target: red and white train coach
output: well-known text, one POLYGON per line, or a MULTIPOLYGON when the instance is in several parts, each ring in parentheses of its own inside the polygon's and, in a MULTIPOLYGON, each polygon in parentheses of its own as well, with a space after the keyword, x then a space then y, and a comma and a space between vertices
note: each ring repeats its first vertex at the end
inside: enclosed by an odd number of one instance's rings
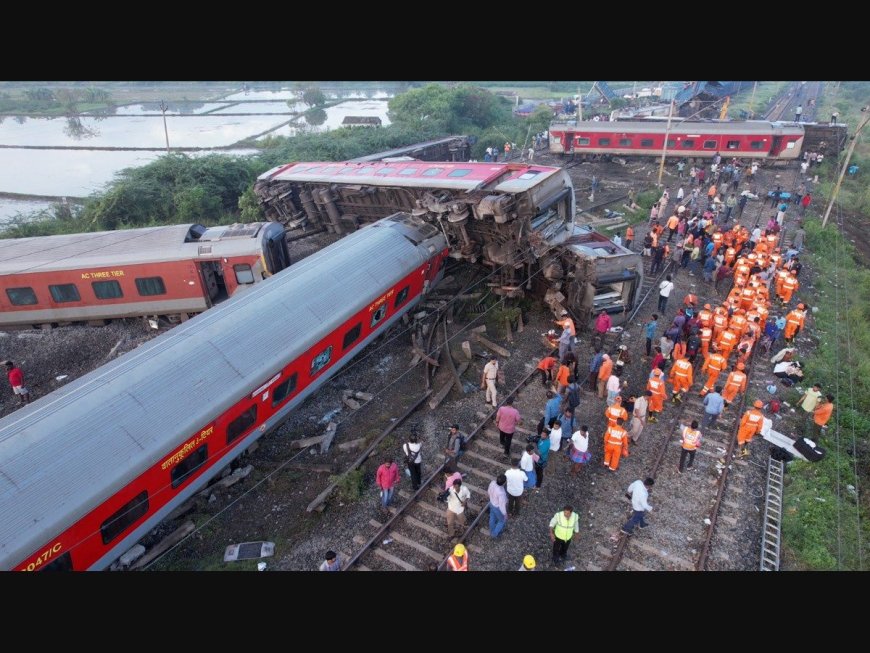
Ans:
POLYGON ((442 275, 448 245, 440 229, 408 214, 397 214, 362 229, 81 378, 0 420, 0 570, 81 570, 105 568, 256 440, 285 420, 289 413, 375 338, 402 317, 442 275))
POLYGON ((767 159, 796 159, 803 148, 804 128, 798 124, 758 121, 725 122, 707 121, 674 121, 668 130, 666 123, 659 121, 582 121, 552 124, 549 133, 549 151, 555 154, 637 156, 661 156, 667 135, 667 157, 712 158, 717 152, 724 157, 767 159))
POLYGON ((252 285, 288 266, 290 262, 283 227, 272 222, 206 227, 197 224, 177 225, 127 230, 0 240, 0 326, 54 324, 81 321, 92 321, 142 315, 187 315, 203 311, 242 288, 252 285))

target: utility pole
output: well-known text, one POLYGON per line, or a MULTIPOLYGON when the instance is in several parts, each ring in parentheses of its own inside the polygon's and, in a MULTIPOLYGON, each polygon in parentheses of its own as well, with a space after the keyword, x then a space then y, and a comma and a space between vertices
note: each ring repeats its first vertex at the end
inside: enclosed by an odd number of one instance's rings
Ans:
POLYGON ((661 186, 661 182, 664 168, 667 150, 667 146, 671 125, 671 120, 675 101, 672 98, 669 108, 669 112, 664 141, 661 159, 658 174, 657 186, 661 186))
POLYGON ((166 144, 167 154, 171 153, 170 148, 168 134, 168 130, 166 120, 166 111, 168 108, 168 106, 164 100, 160 100, 160 107, 162 112, 166 144))
POLYGON ((752 93, 749 106, 749 110, 750 118, 754 118, 754 100, 757 88, 758 82, 755 80, 752 93))
POLYGON ((837 182, 832 193, 832 195, 825 212, 822 223, 823 228, 826 226, 832 207, 837 197, 845 174, 850 162, 850 160, 861 132, 870 120, 870 104, 861 109, 865 114, 856 130, 849 147, 837 182))
POLYGON ((578 87, 578 103, 577 107, 578 117, 578 126, 582 119, 582 95, 578 87))

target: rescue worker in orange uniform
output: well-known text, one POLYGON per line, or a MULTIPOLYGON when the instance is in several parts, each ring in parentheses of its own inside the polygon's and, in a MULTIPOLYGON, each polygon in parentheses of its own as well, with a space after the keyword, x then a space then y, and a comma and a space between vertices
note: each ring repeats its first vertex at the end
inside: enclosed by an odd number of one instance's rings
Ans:
POLYGON ((699 322, 702 327, 711 327, 712 325, 713 314, 710 304, 705 304, 703 308, 698 312, 698 316, 699 322))
POLYGON ((608 354, 604 354, 597 378, 598 394, 599 398, 604 399, 606 395, 606 384, 611 374, 613 367, 613 362, 608 354))
POLYGON ((723 236, 720 231, 716 231, 712 236, 712 240, 714 245, 712 252, 712 256, 717 256, 719 248, 723 245, 723 236))
POLYGON ((728 375, 722 394, 726 407, 735 400, 737 393, 745 393, 747 385, 748 378, 744 371, 745 369, 745 363, 739 362, 734 370, 728 375))
POLYGON ((702 373, 708 373, 708 378, 699 395, 704 396, 714 388, 720 374, 727 366, 727 359, 721 354, 717 352, 714 347, 714 352, 707 357, 702 368, 702 373))
POLYGON ((700 447, 701 433, 698 429, 698 421, 693 420, 690 426, 683 425, 682 429, 681 448, 682 448, 678 470, 679 475, 683 473, 686 460, 688 456, 688 469, 692 469, 693 467, 696 450, 700 447))
POLYGON ((613 404, 607 408, 604 412, 606 418, 609 426, 613 426, 617 424, 617 420, 621 419, 624 423, 628 421, 628 415, 626 410, 622 406, 622 396, 617 396, 613 404))
POLYGON ((741 340, 737 347, 738 355, 738 362, 746 364, 751 354, 754 342, 751 336, 747 334, 741 340))
POLYGON ((745 315, 745 311, 742 309, 737 309, 729 322, 728 330, 738 337, 742 336, 746 329, 747 321, 745 315))
POLYGON ((649 414, 648 421, 653 423, 657 422, 657 414, 663 410, 663 401, 667 398, 665 385, 663 377, 663 373, 659 368, 652 370, 646 389, 652 392, 648 404, 648 410, 649 414))
POLYGON ((709 348, 712 338, 713 333, 711 328, 707 327, 702 327, 700 331, 701 349, 702 356, 705 360, 709 354, 709 348))
POLYGON ((466 548, 461 542, 455 545, 453 552, 447 561, 448 568, 452 571, 468 572, 468 554, 466 548))
POLYGON ((789 275, 789 271, 781 269, 776 273, 775 280, 775 292, 778 297, 782 297, 782 291, 783 283, 789 275))
POLYGON ((691 292, 685 295, 683 303, 687 307, 691 306, 693 307, 697 306, 698 302, 697 296, 691 292))
POLYGON ((783 281, 782 286, 782 292, 780 295, 783 304, 788 304, 791 300, 793 294, 799 287, 799 283, 796 277, 796 273, 793 269, 783 281))
POLYGON ((731 352, 738 342, 738 336, 733 332, 729 330, 725 330, 720 335, 717 345, 722 357, 727 361, 730 357, 731 352))
POLYGON ((622 419, 618 419, 616 425, 607 427, 604 437, 604 465, 612 471, 617 471, 623 451, 627 456, 627 440, 628 434, 621 424, 622 419))
POLYGON ((671 360, 676 361, 686 356, 686 342, 680 340, 675 343, 671 353, 671 360))
POLYGON ((751 285, 743 288, 740 295, 740 308, 746 311, 750 309, 755 298, 756 292, 756 288, 751 285))
POLYGON ((721 335, 728 327, 728 319, 726 310, 721 307, 717 307, 716 311, 713 317, 712 337, 714 341, 717 341, 721 335))
POLYGON ((729 246, 725 252, 724 260, 727 265, 731 266, 735 259, 737 252, 734 248, 729 246))
POLYGON ((785 341, 790 343, 804 326, 805 317, 804 306, 802 302, 798 307, 787 314, 786 319, 786 324, 784 332, 785 341))
POLYGON ((756 400, 753 405, 754 407, 746 411, 743 416, 740 423, 737 438, 738 446, 742 447, 740 455, 744 457, 749 455, 748 446, 754 436, 760 432, 763 425, 763 415, 761 411, 763 404, 760 400, 756 400))
POLYGON ((630 226, 626 227, 625 240, 625 246, 630 250, 635 237, 634 229, 630 226))
POLYGON ((672 400, 675 403, 682 401, 682 393, 689 390, 693 382, 693 366, 685 357, 681 356, 674 364, 670 371, 669 378, 672 384, 673 395, 672 400))

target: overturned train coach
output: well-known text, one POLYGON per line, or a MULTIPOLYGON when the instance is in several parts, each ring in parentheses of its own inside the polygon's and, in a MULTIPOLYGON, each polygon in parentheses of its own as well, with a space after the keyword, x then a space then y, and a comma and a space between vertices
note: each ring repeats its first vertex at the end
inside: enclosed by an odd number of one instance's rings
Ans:
POLYGON ((633 308, 638 299, 644 269, 639 255, 610 242, 606 237, 574 223, 575 205, 573 187, 569 175, 560 168, 530 164, 396 161, 392 162, 299 162, 276 167, 260 176, 254 189, 269 219, 282 223, 291 230, 320 230, 343 234, 397 211, 406 211, 438 227, 447 237, 452 258, 492 269, 488 282, 494 293, 515 298, 530 290, 557 312, 568 309, 583 328, 595 310, 613 312, 616 323, 633 308))

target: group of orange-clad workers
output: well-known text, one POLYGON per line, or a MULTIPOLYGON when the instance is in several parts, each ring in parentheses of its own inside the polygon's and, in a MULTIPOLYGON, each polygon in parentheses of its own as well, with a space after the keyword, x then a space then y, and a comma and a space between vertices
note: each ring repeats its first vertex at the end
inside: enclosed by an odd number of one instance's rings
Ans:
MULTIPOLYGON (((714 247, 712 256, 716 256, 720 248, 725 248, 724 261, 733 268, 733 286, 726 299, 714 309, 706 303, 701 310, 696 309, 697 297, 691 293, 684 298, 684 307, 679 314, 687 317, 684 337, 697 327, 703 361, 700 370, 706 376, 699 394, 704 396, 715 388, 722 373, 728 373, 721 393, 726 407, 741 393, 745 393, 747 386, 746 364, 754 347, 763 333, 769 316, 770 296, 769 284, 774 280, 776 294, 785 307, 799 287, 795 271, 786 265, 777 246, 778 235, 764 234, 748 255, 743 246, 751 240, 747 228, 736 225, 727 231, 717 230, 712 236, 714 247), (767 270, 775 273, 766 283, 760 275, 767 270), (732 366, 731 357, 737 352, 732 366), (696 314, 696 321, 688 321, 696 314)), ((666 380, 664 371, 657 367, 652 370, 647 386, 651 394, 649 398, 649 421, 655 422, 667 398, 666 382, 672 383, 673 401, 678 402, 694 383, 696 355, 687 356, 685 342, 677 341, 672 351, 673 364, 666 380)), ((747 445, 761 430, 763 424, 762 401, 755 401, 753 407, 746 411, 741 420, 737 437, 742 456, 748 455, 747 445)), ((801 303, 787 314, 784 336, 790 342, 804 324, 806 306, 801 303)), ((616 439, 605 435, 605 447, 615 448, 616 439)), ((609 431, 617 424, 611 421, 609 431)))

